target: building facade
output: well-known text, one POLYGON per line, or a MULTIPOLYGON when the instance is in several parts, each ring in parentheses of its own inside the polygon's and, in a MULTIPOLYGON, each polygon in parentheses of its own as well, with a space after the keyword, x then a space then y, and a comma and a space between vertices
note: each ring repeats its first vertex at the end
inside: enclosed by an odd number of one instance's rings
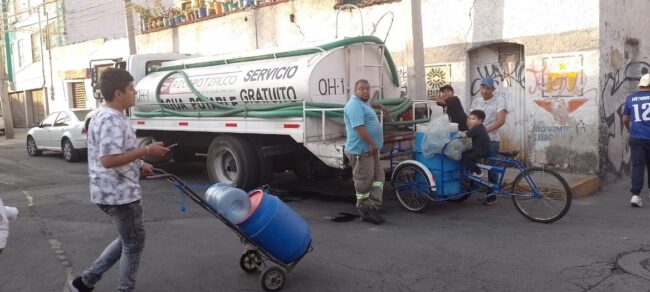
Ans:
MULTIPOLYGON (((642 29, 650 26, 650 2, 643 0, 550 0, 544 1, 522 0, 364 0, 312 0, 282 1, 256 1, 260 6, 234 10, 227 14, 139 34, 136 39, 138 53, 182 53, 202 55, 228 54, 257 49, 284 47, 362 34, 372 34, 384 39, 400 71, 405 95, 415 99, 425 99, 437 94, 442 85, 451 83, 467 110, 471 100, 481 97, 478 90, 480 78, 491 76, 497 81, 497 94, 507 99, 509 107, 506 125, 501 130, 502 148, 522 150, 522 158, 535 165, 550 165, 570 172, 599 175, 603 178, 625 176, 629 168, 629 150, 626 131, 621 122, 621 106, 626 96, 635 90, 639 77, 650 69, 650 38, 642 29), (336 10, 339 6, 348 3, 357 4, 363 8, 336 10)), ((77 59, 87 60, 100 55, 84 54, 79 50, 105 50, 114 57, 129 53, 125 40, 116 40, 108 46, 105 42, 77 44, 77 59)), ((71 52, 62 49, 59 58, 69 61, 71 52)), ((176 1, 176 5, 189 5, 184 1, 176 1)))

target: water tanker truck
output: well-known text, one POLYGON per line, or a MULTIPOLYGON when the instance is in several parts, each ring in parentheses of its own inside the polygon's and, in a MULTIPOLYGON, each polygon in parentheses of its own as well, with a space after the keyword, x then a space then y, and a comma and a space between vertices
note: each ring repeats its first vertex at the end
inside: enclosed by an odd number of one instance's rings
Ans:
MULTIPOLYGON (((120 66, 130 71, 136 80, 136 104, 129 112, 137 136, 142 138, 142 144, 161 140, 166 144, 179 143, 171 152, 176 163, 192 160, 197 153, 207 154, 207 172, 212 182, 221 182, 248 189, 270 182, 274 173, 290 170, 305 178, 314 178, 331 173, 333 169, 344 170, 350 166, 344 155, 345 129, 341 110, 354 92, 354 83, 361 78, 370 81, 372 98, 389 109, 390 117, 385 117, 378 112, 385 127, 393 119, 411 108, 411 99, 401 98, 396 68, 382 41, 372 36, 361 36, 285 50, 256 51, 234 55, 190 58, 182 55, 132 55, 123 62, 101 60, 90 63, 94 86, 103 66, 120 66)), ((387 144, 411 140, 412 133, 388 131, 386 135, 387 144)))

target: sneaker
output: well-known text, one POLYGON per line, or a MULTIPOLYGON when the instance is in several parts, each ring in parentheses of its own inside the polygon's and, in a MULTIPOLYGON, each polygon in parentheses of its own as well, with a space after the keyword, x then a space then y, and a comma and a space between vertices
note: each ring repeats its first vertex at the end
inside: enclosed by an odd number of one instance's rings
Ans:
POLYGON ((491 206, 495 204, 497 199, 496 196, 497 195, 487 195, 485 200, 482 205, 491 206))
POLYGON ((68 288, 70 292, 91 292, 94 288, 87 287, 83 282, 81 277, 77 277, 73 280, 68 282, 68 288))
POLYGON ((630 203, 632 207, 641 207, 643 206, 641 196, 637 194, 636 194, 632 196, 630 203))

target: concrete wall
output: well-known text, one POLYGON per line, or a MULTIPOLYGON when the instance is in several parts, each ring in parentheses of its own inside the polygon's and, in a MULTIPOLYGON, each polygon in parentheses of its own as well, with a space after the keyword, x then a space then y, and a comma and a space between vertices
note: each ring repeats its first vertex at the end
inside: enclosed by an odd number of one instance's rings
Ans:
POLYGON ((600 84, 599 117, 601 125, 600 138, 599 142, 601 170, 604 176, 609 180, 618 178, 629 173, 630 159, 629 155, 628 134, 621 121, 622 106, 626 96, 637 90, 638 81, 643 74, 650 72, 650 36, 647 31, 650 26, 650 2, 643 0, 600 0, 600 7, 600 56, 600 84))
POLYGON ((50 112, 65 109, 72 107, 72 98, 70 82, 85 82, 86 100, 86 104, 87 108, 95 108, 100 104, 92 97, 92 88, 90 84, 90 79, 80 77, 89 66, 89 61, 94 59, 111 58, 120 58, 128 55, 128 43, 126 39, 108 40, 100 38, 76 44, 52 49, 53 68, 51 76, 48 74, 48 84, 51 77, 53 87, 52 93, 49 97, 49 104, 50 112))
MULTIPOLYGON (((582 173, 597 173, 599 169, 598 160, 598 130, 599 58, 598 47, 599 7, 597 2, 589 0, 571 1, 515 1, 511 0, 489 1, 485 0, 443 1, 424 0, 422 4, 425 59, 425 64, 436 64, 433 69, 447 73, 445 83, 453 85, 467 112, 469 103, 475 98, 480 98, 478 83, 481 77, 492 76, 498 82, 496 94, 505 97, 509 105, 509 112, 506 124, 501 131, 502 149, 517 149, 523 151, 528 161, 533 164, 548 164, 559 168, 582 173), (505 56, 514 52, 517 56, 505 56)), ((433 83, 430 77, 438 75, 427 69, 425 76, 428 84, 433 83)))

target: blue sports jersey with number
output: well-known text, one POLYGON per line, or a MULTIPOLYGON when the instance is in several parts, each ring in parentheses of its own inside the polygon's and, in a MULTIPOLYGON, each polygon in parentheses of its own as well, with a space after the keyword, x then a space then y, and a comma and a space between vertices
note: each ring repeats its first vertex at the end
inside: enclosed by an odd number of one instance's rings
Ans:
POLYGON ((623 111, 623 115, 630 116, 630 137, 640 139, 650 139, 650 91, 639 91, 627 97, 623 111))

